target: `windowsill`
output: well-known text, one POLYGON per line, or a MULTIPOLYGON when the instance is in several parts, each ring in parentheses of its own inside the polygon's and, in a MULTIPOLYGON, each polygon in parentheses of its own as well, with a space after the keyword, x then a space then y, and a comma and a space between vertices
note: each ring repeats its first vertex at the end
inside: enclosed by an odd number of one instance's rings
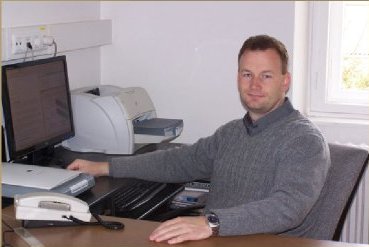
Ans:
POLYGON ((336 117, 313 116, 308 116, 309 119, 314 122, 321 122, 335 124, 345 124, 360 125, 364 126, 369 127, 369 120, 365 119, 353 119, 336 117))

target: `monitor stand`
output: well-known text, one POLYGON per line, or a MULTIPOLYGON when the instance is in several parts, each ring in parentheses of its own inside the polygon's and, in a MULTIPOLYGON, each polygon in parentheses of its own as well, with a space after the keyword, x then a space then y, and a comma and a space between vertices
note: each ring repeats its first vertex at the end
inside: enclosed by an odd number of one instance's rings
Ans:
POLYGON ((27 156, 22 159, 14 161, 17 163, 21 163, 33 165, 44 166, 50 166, 54 159, 54 146, 50 146, 36 151, 34 151, 26 155, 27 156))

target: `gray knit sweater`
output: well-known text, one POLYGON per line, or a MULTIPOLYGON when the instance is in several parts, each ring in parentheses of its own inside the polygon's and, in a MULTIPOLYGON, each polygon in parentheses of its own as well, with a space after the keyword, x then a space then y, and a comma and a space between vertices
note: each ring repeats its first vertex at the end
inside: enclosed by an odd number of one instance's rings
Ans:
MULTIPOLYGON (((232 121, 219 128, 212 136, 201 139, 193 145, 135 156, 111 159, 110 175, 116 177, 131 177, 163 182, 185 182, 200 179, 210 179, 211 185, 206 210, 213 212, 220 218, 220 235, 242 235, 258 233, 282 233, 287 234, 302 223, 316 201, 323 186, 330 164, 330 160, 328 146, 321 134, 313 124, 292 107, 287 99, 284 105, 253 124, 247 123, 247 118, 232 121)), ((292 235, 300 235, 295 230, 292 235)))

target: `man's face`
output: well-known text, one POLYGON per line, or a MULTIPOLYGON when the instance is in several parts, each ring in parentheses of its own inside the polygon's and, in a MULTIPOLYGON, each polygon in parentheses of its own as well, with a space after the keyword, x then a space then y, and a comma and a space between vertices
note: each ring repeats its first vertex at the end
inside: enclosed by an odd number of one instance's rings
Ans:
POLYGON ((282 71, 282 67, 281 60, 277 52, 271 48, 263 51, 259 50, 253 51, 246 51, 240 58, 238 75, 237 79, 240 96, 242 102, 249 112, 251 118, 255 121, 277 108, 284 102, 285 95, 289 87, 290 81, 290 75, 287 71, 283 76, 282 71))

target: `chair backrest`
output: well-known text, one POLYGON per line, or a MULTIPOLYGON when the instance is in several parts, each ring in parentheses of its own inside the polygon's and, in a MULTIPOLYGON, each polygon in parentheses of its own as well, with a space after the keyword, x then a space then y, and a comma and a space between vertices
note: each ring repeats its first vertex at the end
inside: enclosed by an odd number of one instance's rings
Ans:
POLYGON ((347 213, 360 181, 368 162, 368 151, 360 148, 346 145, 334 144, 329 143, 329 146, 331 158, 331 166, 327 176, 326 181, 318 200, 302 224, 295 229, 298 232, 304 232, 302 236, 305 237, 324 240, 339 240, 339 239, 347 213))

